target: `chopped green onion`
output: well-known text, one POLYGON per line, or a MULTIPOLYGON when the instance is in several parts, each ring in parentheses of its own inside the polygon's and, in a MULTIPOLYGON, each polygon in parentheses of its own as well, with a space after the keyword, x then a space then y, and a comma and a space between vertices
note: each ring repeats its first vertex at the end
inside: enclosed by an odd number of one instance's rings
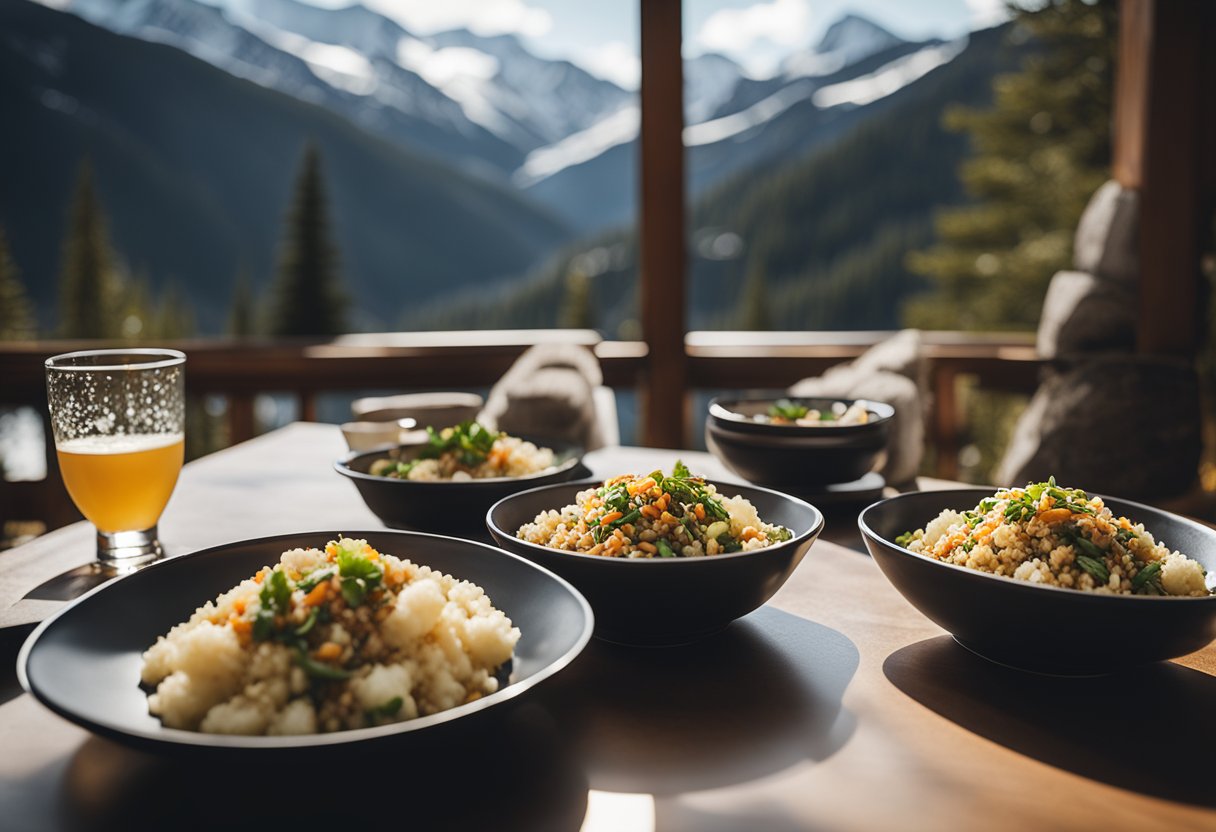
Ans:
POLYGON ((352 677, 350 672, 327 664, 315 661, 310 658, 302 648, 297 647, 296 654, 296 662, 308 675, 317 678, 329 680, 344 680, 352 677))
POLYGON ((1109 570, 1103 562, 1084 555, 1078 555, 1076 558, 1076 564, 1087 572, 1100 584, 1104 584, 1108 583, 1110 576, 1109 570))
POLYGON ((1131 583, 1133 590, 1139 590, 1151 584, 1155 584, 1159 579, 1159 575, 1161 567, 1160 562, 1152 562, 1140 569, 1132 580, 1131 583))
POLYGON ((660 557, 667 558, 673 558, 677 556, 668 543, 664 538, 657 538, 656 544, 660 557))

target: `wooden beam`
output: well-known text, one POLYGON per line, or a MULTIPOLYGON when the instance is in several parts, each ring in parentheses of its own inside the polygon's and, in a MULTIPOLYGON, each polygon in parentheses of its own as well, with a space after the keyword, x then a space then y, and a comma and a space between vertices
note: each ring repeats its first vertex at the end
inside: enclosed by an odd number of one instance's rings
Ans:
POLYGON ((1216 106, 1212 85, 1211 54, 1216 48, 1216 9, 1209 0, 1122 0, 1120 8, 1119 53, 1113 140, 1113 172, 1120 184, 1139 191, 1139 248, 1140 270, 1137 346, 1140 353, 1194 357, 1199 347, 1203 316, 1201 262, 1202 243, 1212 207, 1210 176, 1205 176, 1213 150, 1212 111, 1216 106))
POLYGON ((684 352, 686 261, 685 193, 683 132, 683 62, 681 50, 681 0, 639 0, 641 39, 641 66, 640 203, 638 229, 640 257, 640 305, 642 329, 649 356, 643 399, 642 441, 649 446, 684 447, 688 363, 684 352))

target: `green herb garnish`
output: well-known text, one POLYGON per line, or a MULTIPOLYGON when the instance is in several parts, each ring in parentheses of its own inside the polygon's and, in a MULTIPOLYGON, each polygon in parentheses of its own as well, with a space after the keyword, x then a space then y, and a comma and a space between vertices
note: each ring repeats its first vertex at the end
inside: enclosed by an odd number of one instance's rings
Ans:
POLYGON ((658 538, 655 542, 656 547, 660 556, 664 558, 673 558, 677 556, 668 543, 664 538, 658 538))
POLYGON ((372 719, 381 718, 389 718, 394 716, 400 711, 404 704, 403 698, 398 696, 389 700, 383 704, 367 711, 368 717, 372 719))
POLYGON ((782 398, 771 404, 768 410, 768 416, 775 418, 780 418, 795 421, 807 415, 809 409, 805 406, 796 403, 788 399, 782 398))
POLYGON ((337 555, 338 571, 341 581, 341 592, 348 606, 357 607, 363 603, 368 592, 379 584, 383 576, 382 570, 374 561, 340 547, 337 555))
POLYGON ((418 454, 419 459, 434 459, 450 451, 454 451, 462 464, 472 467, 484 462, 492 448, 494 443, 502 434, 488 430, 475 421, 466 421, 438 432, 432 427, 427 427, 428 443, 418 454))

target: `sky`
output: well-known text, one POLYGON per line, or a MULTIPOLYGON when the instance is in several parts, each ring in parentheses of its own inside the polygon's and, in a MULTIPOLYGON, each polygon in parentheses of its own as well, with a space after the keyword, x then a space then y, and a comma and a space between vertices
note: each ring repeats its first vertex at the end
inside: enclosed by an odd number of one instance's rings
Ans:
MULTIPOLYGON (((785 54, 815 44, 830 24, 850 11, 870 18, 898 35, 911 40, 935 37, 951 38, 998 22, 1004 17, 1002 0, 684 0, 684 34, 686 58, 707 52, 720 52, 738 60, 753 76, 771 75, 785 54)), ((532 50, 545 57, 567 58, 593 73, 634 89, 640 76, 637 56, 638 0, 362 0, 367 5, 393 17, 418 35, 461 26, 482 34, 514 33, 521 36, 532 50)), ((318 5, 345 6, 350 0, 309 0, 318 5)))

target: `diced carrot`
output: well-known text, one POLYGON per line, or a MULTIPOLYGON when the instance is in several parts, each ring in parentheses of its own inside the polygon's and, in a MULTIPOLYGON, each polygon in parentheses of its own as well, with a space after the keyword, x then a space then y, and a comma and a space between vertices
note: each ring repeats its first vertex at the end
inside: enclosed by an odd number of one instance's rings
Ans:
POLYGON ((759 533, 757 529, 749 525, 743 528, 740 534, 740 540, 746 541, 757 537, 759 533))
POLYGON ((233 608, 238 615, 243 614, 246 608, 246 603, 244 599, 237 598, 233 602, 233 608))
POLYGON ((623 513, 619 511, 614 511, 606 514, 601 518, 600 523, 601 526, 606 526, 619 519, 623 516, 623 513))
POLYGON ((661 511, 655 504, 643 505, 640 511, 643 516, 655 519, 661 515, 661 511))
POLYGON ((671 499, 671 495, 664 491, 655 501, 656 507, 663 511, 667 509, 671 499))
POLYGON ((267 571, 269 571, 264 568, 255 575, 253 580, 257 583, 261 584, 265 578, 267 571))
POLYGON ((250 633, 252 629, 252 622, 242 617, 234 615, 230 617, 229 622, 235 632, 239 635, 245 633, 250 633))
POLYGON ((630 483, 627 487, 628 493, 632 496, 646 491, 654 487, 656 483, 652 476, 647 478, 639 482, 630 483))
POLYGON ((324 603, 327 599, 330 585, 328 580, 319 583, 310 591, 305 596, 302 603, 306 606, 317 606, 324 603))
POLYGON ((653 554, 658 552, 657 547, 653 544, 646 541, 642 541, 637 544, 639 549, 647 552, 653 554))
POLYGON ((322 644, 313 654, 316 659, 323 661, 333 661, 340 657, 342 653, 342 647, 335 642, 329 641, 322 644))
POLYGON ((704 507, 701 503, 697 503, 694 507, 693 511, 698 521, 705 521, 705 512, 704 507))
POLYGON ((661 521, 670 525, 674 525, 678 523, 678 519, 665 510, 664 510, 660 517, 661 521))

